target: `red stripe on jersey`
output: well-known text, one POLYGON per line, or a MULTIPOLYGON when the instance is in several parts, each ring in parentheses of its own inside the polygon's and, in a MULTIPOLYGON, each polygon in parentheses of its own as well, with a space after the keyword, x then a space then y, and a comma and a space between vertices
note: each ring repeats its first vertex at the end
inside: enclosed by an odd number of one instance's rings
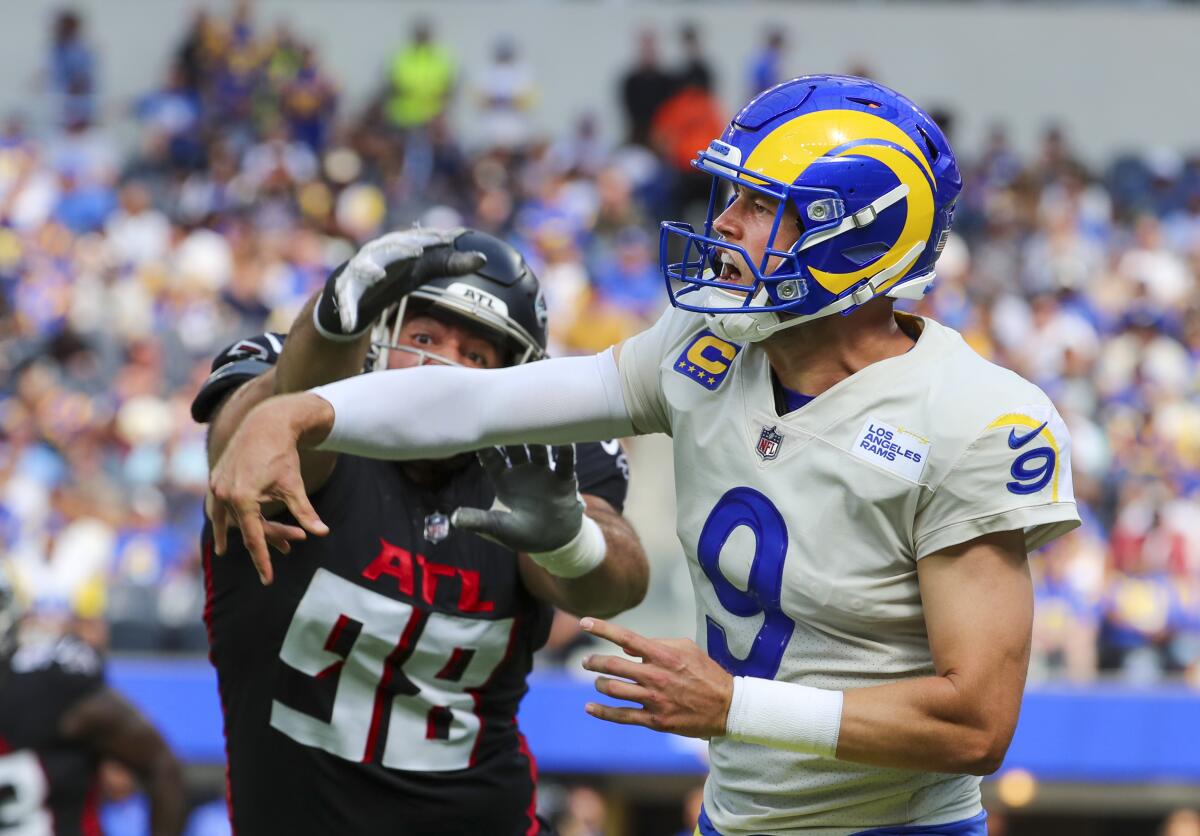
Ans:
MULTIPOLYGON (((478 687, 465 689, 473 698, 473 712, 479 720, 480 730, 473 745, 469 760, 469 768, 477 765, 477 754, 485 729, 485 722, 480 709, 482 694, 499 674, 512 655, 516 638, 520 631, 521 615, 515 615, 511 627, 507 646, 503 657, 493 670, 487 680, 478 687)), ((515 715, 513 721, 515 726, 515 715)))
POLYGON ((226 763, 225 769, 226 807, 232 833, 236 835, 236 828, 234 824, 232 791, 228 737, 226 718, 226 703, 220 681, 220 675, 213 657, 214 639, 213 619, 212 615, 214 602, 212 561, 213 553, 213 541, 209 538, 205 538, 203 549, 202 562, 204 576, 205 600, 203 616, 209 647, 209 660, 217 674, 219 700, 222 708, 222 730, 226 763))
POLYGON ((98 791, 98 777, 94 775, 85 798, 80 825, 81 833, 85 836, 103 836, 99 818, 98 791))
POLYGON ((435 675, 436 679, 452 681, 459 681, 475 654, 475 650, 455 647, 450 658, 440 671, 435 675))
POLYGON ((336 652, 342 635, 351 620, 348 616, 341 614, 330 633, 324 646, 325 651, 336 652))
POLYGON ((414 636, 424 624, 428 617, 428 613, 414 608, 409 620, 396 646, 385 659, 381 679, 377 686, 371 722, 367 741, 361 763, 370 763, 374 759, 378 744, 379 732, 385 707, 390 691, 390 684, 394 673, 411 651, 414 636))
POLYGON ((529 747, 524 735, 518 732, 519 750, 528 759, 531 783, 532 788, 530 802, 527 812, 530 824, 524 836, 535 836, 541 832, 540 822, 536 815, 537 799, 537 769, 536 760, 529 747))

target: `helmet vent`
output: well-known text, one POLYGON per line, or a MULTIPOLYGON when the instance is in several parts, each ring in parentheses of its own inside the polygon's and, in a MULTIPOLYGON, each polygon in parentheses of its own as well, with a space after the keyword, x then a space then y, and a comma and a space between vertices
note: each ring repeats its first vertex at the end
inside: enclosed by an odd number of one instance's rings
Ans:
POLYGON ((879 258, 888 252, 889 247, 881 242, 876 242, 854 246, 842 251, 843 256, 859 266, 863 266, 879 258))
POLYGON ((874 100, 863 98, 850 96, 852 97, 847 97, 848 100, 865 106, 874 109, 882 107, 880 102, 874 100))
POLYGON ((939 156, 939 152, 931 137, 929 135, 922 127, 917 126, 917 130, 923 138, 930 157, 930 162, 936 162, 939 156))

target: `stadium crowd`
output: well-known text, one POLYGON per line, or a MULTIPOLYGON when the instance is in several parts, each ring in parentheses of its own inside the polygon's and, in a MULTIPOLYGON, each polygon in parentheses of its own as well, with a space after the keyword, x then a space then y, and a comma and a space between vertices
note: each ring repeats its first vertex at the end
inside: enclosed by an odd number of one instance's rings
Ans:
MULTIPOLYGON (((619 142, 587 115, 550 137, 535 131, 536 79, 516 40, 498 40, 486 75, 462 78, 453 51, 422 23, 396 51, 368 108, 351 113, 315 48, 285 25, 266 31, 241 4, 230 16, 200 13, 187 26, 165 76, 118 117, 96 82, 97 51, 80 16, 64 12, 55 23, 43 84, 54 115, 36 124, 10 113, 0 131, 0 546, 15 565, 39 621, 71 621, 93 641, 119 650, 203 651, 198 543, 206 470, 204 430, 192 422, 187 408, 215 353, 231 340, 267 329, 285 331, 303 301, 361 241, 395 227, 469 225, 506 237, 526 253, 546 288, 555 354, 598 350, 648 325, 665 304, 653 223, 693 213, 708 184, 689 175, 688 160, 726 121, 699 31, 682 29, 683 65, 665 66, 654 33, 645 32, 617 92, 629 122, 619 142), (468 97, 487 142, 464 144, 446 112, 453 96, 468 97), (136 123, 136 143, 117 142, 110 122, 136 123)), ((977 350, 1033 380, 1053 397, 1072 431, 1075 488, 1085 526, 1030 559, 1037 579, 1034 676, 1089 679, 1106 670, 1142 682, 1185 671, 1200 683, 1200 223, 1200 159, 1163 154, 1118 159, 1097 170, 1075 159, 1066 128, 1050 127, 1034 157, 1017 154, 997 126, 983 148, 958 148, 966 183, 936 291, 915 308, 963 332, 977 350)), ((787 53, 783 34, 771 31, 748 61, 744 87, 761 87, 808 68, 787 53)))

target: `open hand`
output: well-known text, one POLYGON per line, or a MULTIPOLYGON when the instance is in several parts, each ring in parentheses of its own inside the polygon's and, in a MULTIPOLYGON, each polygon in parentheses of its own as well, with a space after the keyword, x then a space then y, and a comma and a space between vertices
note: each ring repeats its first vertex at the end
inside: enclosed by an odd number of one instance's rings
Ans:
POLYGON ((572 444, 553 447, 553 465, 547 447, 540 445, 511 445, 504 449, 490 448, 479 452, 478 456, 495 490, 497 499, 509 510, 460 508, 452 514, 452 524, 457 528, 469 530, 519 552, 532 553, 549 552, 570 542, 580 532, 585 506, 579 492, 575 469, 575 452, 572 444))
POLYGON ((323 422, 332 424, 332 407, 318 396, 302 393, 268 399, 248 413, 226 448, 210 476, 211 505, 210 509, 216 553, 224 555, 227 545, 228 529, 231 525, 240 528, 245 545, 264 585, 272 582, 273 575, 268 548, 268 537, 277 540, 301 539, 295 526, 271 523, 262 517, 262 505, 275 501, 283 503, 295 518, 303 532, 323 537, 329 529, 320 519, 307 496, 300 470, 298 443, 303 432, 323 422))
POLYGON ((725 734, 727 717, 733 691, 733 678, 690 639, 654 640, 599 619, 583 618, 580 626, 587 632, 620 646, 626 654, 639 658, 640 662, 613 655, 591 655, 582 664, 586 670, 608 675, 597 677, 595 690, 613 698, 641 704, 641 708, 616 707, 590 702, 584 708, 592 716, 615 723, 642 726, 655 730, 704 739, 725 734))

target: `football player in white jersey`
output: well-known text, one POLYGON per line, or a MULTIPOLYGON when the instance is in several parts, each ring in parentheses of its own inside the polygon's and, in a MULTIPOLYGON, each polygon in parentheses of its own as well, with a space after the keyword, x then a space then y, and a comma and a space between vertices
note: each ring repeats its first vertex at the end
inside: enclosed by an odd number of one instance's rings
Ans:
MULTIPOLYGON (((600 692, 637 706, 587 705, 588 713, 606 720, 710 739, 711 770, 698 832, 705 834, 985 834, 977 777, 999 767, 1014 731, 1027 669, 1033 602, 1026 552, 1077 526, 1066 427, 1045 395, 1029 382, 978 357, 949 327, 892 310, 894 298, 918 298, 929 289, 961 185, 953 153, 938 126, 917 105, 882 85, 852 77, 809 76, 781 84, 752 100, 695 162, 715 179, 706 227, 663 224, 663 258, 678 243, 683 259, 662 265, 674 306, 652 328, 595 357, 556 359, 498 371, 431 368, 346 381, 268 402, 247 418, 213 475, 214 524, 221 538, 229 521, 240 525, 256 561, 269 561, 258 508, 266 498, 283 498, 301 525, 315 535, 325 529, 298 488, 297 445, 389 458, 413 458, 514 442, 556 443, 665 431, 674 442, 679 535, 691 569, 698 611, 697 639, 651 640, 602 621, 585 619, 584 628, 621 646, 635 660, 603 654, 587 660, 600 692)), ((604 559, 594 543, 572 541, 553 557, 574 570, 604 559)), ((356 290, 349 287, 338 311, 352 320, 356 290)))

